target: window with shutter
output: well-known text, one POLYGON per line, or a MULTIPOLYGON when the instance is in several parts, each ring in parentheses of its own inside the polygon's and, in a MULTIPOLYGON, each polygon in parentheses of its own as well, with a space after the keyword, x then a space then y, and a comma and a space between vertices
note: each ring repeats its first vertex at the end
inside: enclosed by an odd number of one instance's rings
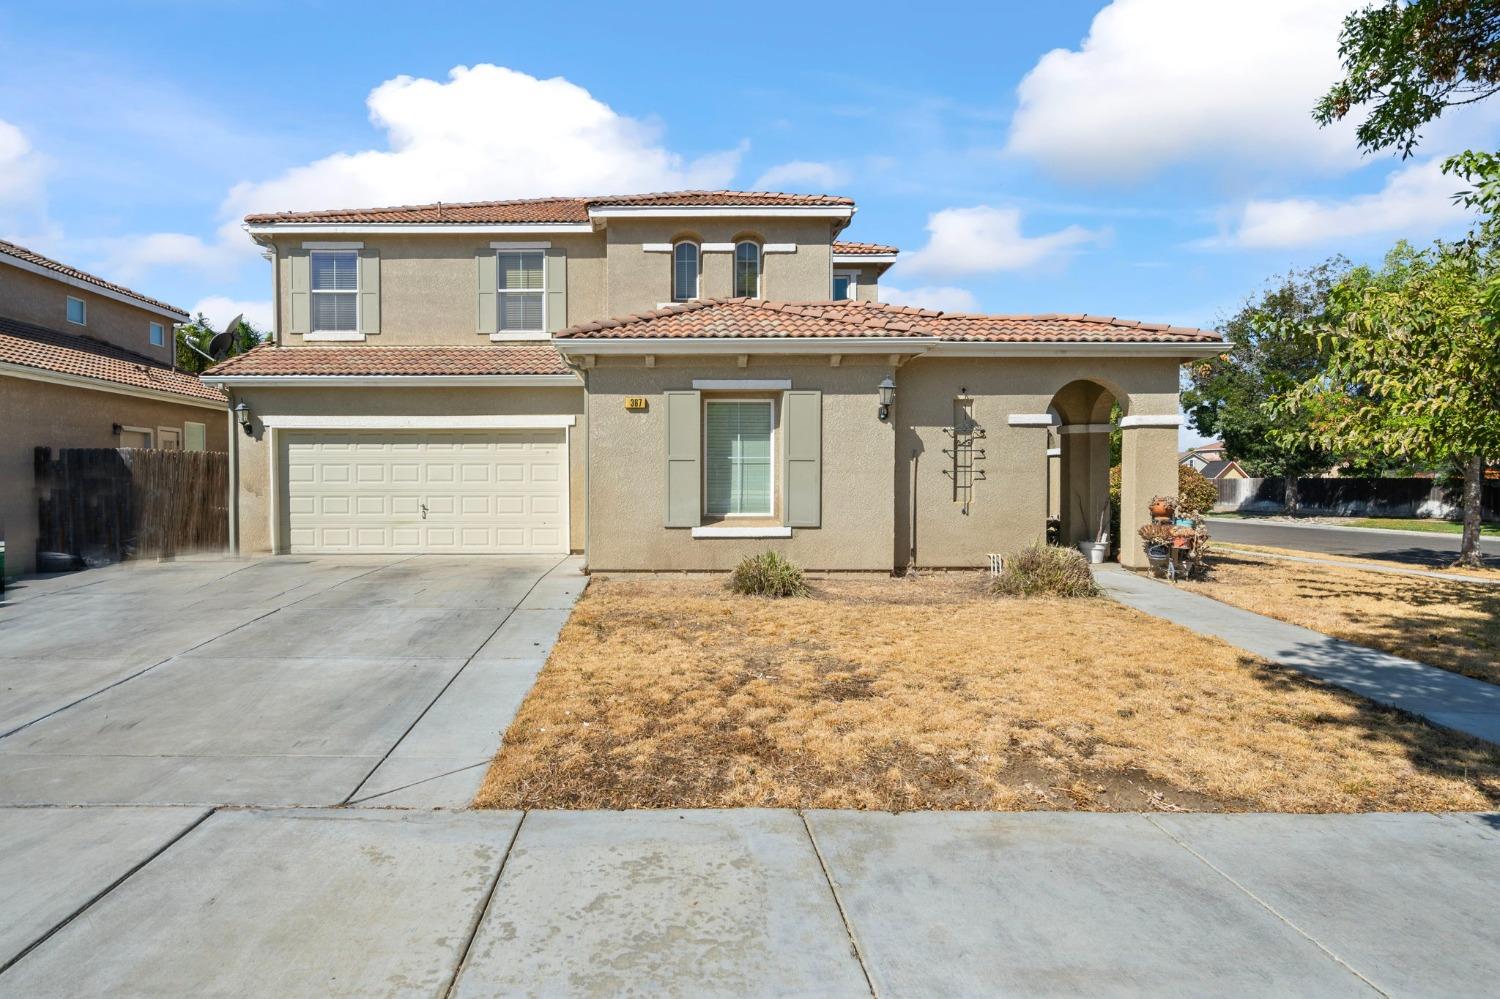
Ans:
POLYGON ((545 305, 546 292, 545 253, 539 249, 520 251, 500 251, 498 288, 499 304, 499 332, 543 332, 546 328, 545 305))
POLYGON ((353 332, 358 330, 358 252, 353 250, 313 251, 311 255, 311 331, 316 332, 353 332))
POLYGON ((705 404, 705 510, 711 516, 770 516, 773 512, 773 465, 772 456, 773 404, 768 400, 713 400, 705 404))

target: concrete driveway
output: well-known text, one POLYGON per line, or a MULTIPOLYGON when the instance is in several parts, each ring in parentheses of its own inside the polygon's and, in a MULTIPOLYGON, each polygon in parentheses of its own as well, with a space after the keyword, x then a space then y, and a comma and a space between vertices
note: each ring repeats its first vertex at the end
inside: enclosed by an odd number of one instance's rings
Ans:
POLYGON ((0 805, 168 804, 325 806, 389 796, 381 802, 461 807, 471 798, 504 727, 540 666, 584 583, 576 558, 419 556, 415 557, 283 557, 250 562, 220 560, 117 567, 19 586, 0 617, 0 805))

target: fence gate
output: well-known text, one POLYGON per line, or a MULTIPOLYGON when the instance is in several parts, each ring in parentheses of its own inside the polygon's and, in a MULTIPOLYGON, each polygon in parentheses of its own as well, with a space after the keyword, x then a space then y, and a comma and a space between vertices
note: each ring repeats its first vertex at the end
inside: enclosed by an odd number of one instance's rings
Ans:
POLYGON ((38 501, 38 551, 70 554, 95 564, 138 558, 227 549, 228 539, 227 481, 228 459, 227 453, 148 449, 60 449, 54 458, 51 448, 38 447, 34 456, 38 501))

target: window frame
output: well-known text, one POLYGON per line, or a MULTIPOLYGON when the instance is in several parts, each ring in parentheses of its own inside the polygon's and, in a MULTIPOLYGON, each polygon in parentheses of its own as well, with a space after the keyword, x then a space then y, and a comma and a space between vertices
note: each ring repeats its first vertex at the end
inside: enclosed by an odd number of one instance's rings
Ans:
POLYGON ((153 321, 148 323, 148 339, 151 346, 166 346, 165 327, 163 323, 153 321))
POLYGON ((361 299, 360 250, 351 248, 341 249, 322 248, 308 250, 309 265, 309 334, 341 334, 360 333, 363 328, 363 318, 361 314, 361 299), (355 283, 354 289, 319 289, 315 287, 317 270, 314 259, 321 255, 353 255, 355 283), (316 324, 317 311, 316 307, 317 295, 352 295, 355 303, 355 316, 353 328, 348 330, 322 329, 316 324))
POLYGON ((741 239, 734 243, 732 270, 732 290, 735 297, 744 297, 759 299, 763 298, 764 274, 764 246, 755 239, 741 239), (755 292, 751 295, 741 295, 739 287, 740 250, 741 246, 751 246, 755 248, 755 292))
POLYGON ((154 449, 156 445, 156 432, 153 428, 127 425, 121 425, 122 432, 132 432, 146 435, 147 439, 146 447, 142 449, 154 449))
POLYGON ((497 247, 495 251, 496 327, 494 334, 501 338, 535 338, 539 335, 545 336, 549 328, 548 301, 547 248, 532 246, 520 247, 497 247), (502 273, 498 257, 503 254, 537 254, 540 258, 541 287, 536 289, 506 289, 502 287, 502 273), (508 294, 541 294, 541 323, 538 329, 505 329, 503 325, 505 312, 504 307, 504 297, 508 294))
POLYGON ((830 289, 831 301, 856 301, 859 283, 859 274, 858 270, 836 269, 832 273, 832 277, 830 289), (845 278, 848 283, 848 299, 831 298, 837 279, 841 277, 845 278))
POLYGON ((670 301, 675 304, 697 301, 701 298, 702 276, 702 247, 697 241, 690 239, 681 239, 672 243, 670 287, 670 301), (694 253, 695 279, 692 296, 684 297, 679 295, 677 286, 678 276, 678 252, 682 246, 692 246, 694 253))
POLYGON ((87 326, 87 300, 76 296, 68 295, 66 299, 65 313, 67 322, 76 325, 87 326), (72 307, 74 303, 78 303, 81 318, 76 320, 72 317, 72 307))
POLYGON ((701 517, 704 521, 739 519, 756 520, 776 519, 778 515, 777 489, 778 479, 776 472, 777 400, 773 398, 737 396, 704 396, 701 417, 701 445, 702 463, 701 486, 702 492, 701 517), (724 403, 753 403, 767 406, 770 410, 768 456, 768 508, 767 512, 737 513, 716 513, 709 509, 708 477, 709 473, 709 455, 708 410, 711 405, 724 403))

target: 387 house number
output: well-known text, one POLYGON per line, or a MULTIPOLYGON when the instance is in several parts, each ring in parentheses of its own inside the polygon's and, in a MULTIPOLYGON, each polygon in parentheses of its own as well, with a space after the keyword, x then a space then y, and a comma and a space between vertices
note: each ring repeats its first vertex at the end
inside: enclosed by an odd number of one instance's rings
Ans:
POLYGON ((648 409, 648 402, 646 397, 626 397, 624 401, 624 408, 628 411, 644 411, 648 409))

